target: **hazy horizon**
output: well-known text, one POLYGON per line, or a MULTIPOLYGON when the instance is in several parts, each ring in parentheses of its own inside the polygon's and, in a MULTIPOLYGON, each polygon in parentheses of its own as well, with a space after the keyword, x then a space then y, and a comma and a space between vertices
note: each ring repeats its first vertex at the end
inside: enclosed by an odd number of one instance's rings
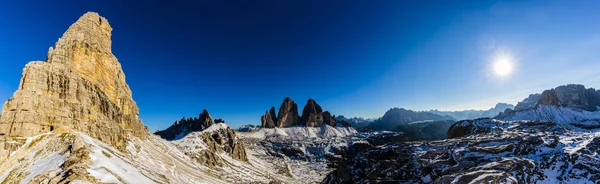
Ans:
POLYGON ((594 24, 594 19, 600 16, 600 1, 547 1, 543 3, 486 1, 464 2, 454 1, 400 2, 332 1, 328 2, 312 1, 262 1, 233 3, 221 2, 147 1, 136 3, 123 3, 119 1, 93 2, 69 2, 72 6, 64 7, 62 1, 44 2, 0 2, 0 26, 7 29, 0 30, 0 58, 3 66, 0 75, 0 103, 6 101, 18 87, 22 70, 29 61, 44 60, 48 50, 77 18, 89 11, 94 11, 107 18, 112 27, 113 54, 119 59, 139 108, 142 121, 153 131, 166 128, 182 117, 196 117, 206 108, 214 118, 222 118, 234 128, 244 124, 260 124, 260 117, 273 105, 277 110, 285 97, 291 97, 298 105, 300 113, 309 98, 315 99, 324 110, 348 117, 378 118, 393 107, 422 111, 435 109, 448 111, 465 110, 486 110, 501 102, 515 105, 530 94, 568 84, 582 84, 589 88, 599 88, 600 78, 596 69, 600 67, 600 53, 595 50, 600 47, 600 25, 594 24), (498 65, 501 60, 509 64, 498 65))

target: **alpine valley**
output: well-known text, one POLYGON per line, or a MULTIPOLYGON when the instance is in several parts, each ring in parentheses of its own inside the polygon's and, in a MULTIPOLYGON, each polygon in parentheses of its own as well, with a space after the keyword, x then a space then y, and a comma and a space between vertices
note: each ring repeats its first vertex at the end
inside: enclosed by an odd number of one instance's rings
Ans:
POLYGON ((28 62, 23 71, 18 90, 4 103, 0 119, 0 183, 133 183, 382 183, 592 183, 600 181, 600 108, 600 91, 575 84, 561 86, 530 95, 516 105, 501 103, 487 110, 443 111, 417 111, 401 108, 391 108, 381 118, 371 119, 357 117, 347 118, 326 110, 313 99, 308 99, 301 110, 295 101, 287 96, 278 107, 265 107, 264 115, 248 122, 261 122, 233 129, 222 119, 214 119, 207 109, 194 116, 168 122, 171 127, 151 133, 139 117, 139 110, 120 64, 112 50, 112 28, 107 19, 94 12, 87 12, 71 25, 53 47, 49 48, 45 61, 28 62))

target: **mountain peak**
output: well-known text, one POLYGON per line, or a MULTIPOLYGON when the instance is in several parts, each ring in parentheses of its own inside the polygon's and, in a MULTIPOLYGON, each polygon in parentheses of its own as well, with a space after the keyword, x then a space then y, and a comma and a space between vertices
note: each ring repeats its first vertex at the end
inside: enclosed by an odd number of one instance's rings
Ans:
POLYGON ((11 137, 26 137, 48 132, 61 127, 66 127, 83 132, 121 149, 125 149, 126 137, 130 134, 139 137, 146 137, 148 131, 139 118, 139 109, 133 100, 131 91, 125 80, 125 76, 120 64, 111 51, 111 28, 106 19, 93 12, 88 12, 71 25, 63 35, 56 43, 55 47, 49 49, 46 62, 30 62, 25 66, 19 87, 12 97, 4 105, 2 115, 0 119, 0 136, 11 137))
POLYGON ((586 89, 584 85, 576 84, 568 84, 570 85, 557 86, 559 87, 542 92, 540 100, 539 99, 538 104, 568 107, 580 109, 590 111, 595 111, 600 104, 600 91, 595 90, 594 88, 590 88, 586 89))

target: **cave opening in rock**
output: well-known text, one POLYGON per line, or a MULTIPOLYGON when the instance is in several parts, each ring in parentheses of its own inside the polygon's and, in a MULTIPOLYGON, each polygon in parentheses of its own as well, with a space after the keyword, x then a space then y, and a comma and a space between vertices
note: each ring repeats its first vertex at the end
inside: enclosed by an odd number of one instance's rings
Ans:
POLYGON ((50 131, 53 131, 54 130, 54 126, 50 126, 50 131))

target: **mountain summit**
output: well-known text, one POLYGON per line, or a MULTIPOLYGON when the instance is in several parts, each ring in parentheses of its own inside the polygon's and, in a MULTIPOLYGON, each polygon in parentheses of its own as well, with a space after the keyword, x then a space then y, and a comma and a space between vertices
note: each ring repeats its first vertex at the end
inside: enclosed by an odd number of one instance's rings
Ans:
POLYGON ((283 102, 279 110, 279 113, 275 119, 275 108, 273 107, 264 113, 266 114, 261 117, 261 128, 285 128, 294 126, 309 127, 318 127, 323 125, 336 126, 338 123, 342 126, 349 127, 351 125, 345 121, 340 121, 336 120, 336 116, 331 114, 329 111, 324 111, 318 103, 313 99, 308 99, 306 104, 302 111, 302 115, 300 117, 298 114, 298 108, 296 103, 290 98, 286 97, 283 102))
MULTIPOLYGON (((12 97, 4 104, 0 124, 0 139, 10 142, 11 137, 28 137, 51 131, 61 127, 65 127, 83 132, 121 149, 125 147, 127 134, 142 137, 146 136, 148 131, 139 118, 139 110, 132 98, 132 93, 125 80, 125 76, 120 64, 111 51, 111 33, 112 29, 107 20, 96 13, 88 12, 78 19, 49 50, 45 61, 34 61, 27 64, 24 69, 19 87, 12 97)), ((15 145, 2 145, 8 148, 15 145)))

